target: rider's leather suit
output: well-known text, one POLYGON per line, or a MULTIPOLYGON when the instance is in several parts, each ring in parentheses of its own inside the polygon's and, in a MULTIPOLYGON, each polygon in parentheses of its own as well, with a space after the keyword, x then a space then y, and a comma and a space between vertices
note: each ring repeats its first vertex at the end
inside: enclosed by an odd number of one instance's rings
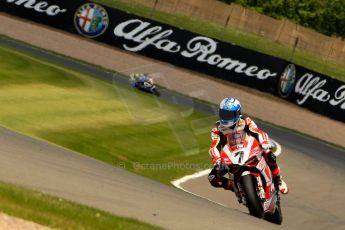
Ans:
MULTIPOLYGON (((210 182, 212 186, 217 187, 222 187, 226 189, 232 190, 232 181, 224 177, 227 172, 224 168, 219 165, 221 158, 220 154, 224 146, 228 143, 230 150, 243 147, 249 134, 258 140, 260 144, 263 149, 268 149, 270 145, 268 139, 267 133, 259 129, 253 120, 249 117, 245 117, 241 116, 241 118, 233 129, 227 128, 221 125, 219 121, 215 124, 211 132, 212 144, 210 148, 209 153, 215 167, 212 170, 208 177, 210 182)), ((280 169, 276 162, 276 156, 270 151, 266 151, 264 156, 272 172, 273 177, 276 178, 280 177, 280 169)))

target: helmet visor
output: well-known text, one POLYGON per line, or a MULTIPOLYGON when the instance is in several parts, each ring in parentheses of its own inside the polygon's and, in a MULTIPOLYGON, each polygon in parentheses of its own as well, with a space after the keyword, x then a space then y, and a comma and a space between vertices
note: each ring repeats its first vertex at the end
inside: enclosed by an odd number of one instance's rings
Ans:
POLYGON ((223 122, 235 122, 239 119, 240 113, 240 111, 230 111, 222 109, 220 109, 219 112, 219 117, 222 123, 223 122))

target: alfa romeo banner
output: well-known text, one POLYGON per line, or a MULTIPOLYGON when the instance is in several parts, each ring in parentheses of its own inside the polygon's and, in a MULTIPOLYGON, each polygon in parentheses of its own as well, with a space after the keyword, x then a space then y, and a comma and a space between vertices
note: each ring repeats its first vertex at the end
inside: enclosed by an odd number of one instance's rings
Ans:
POLYGON ((345 121, 344 108, 345 93, 340 82, 307 70, 301 67, 290 64, 281 59, 277 58, 204 36, 161 23, 88 1, 75 0, 71 1, 63 0, 0 0, 0 7, 1 11, 31 20, 70 32, 114 46, 130 52, 141 54, 153 58, 229 81, 248 86, 259 90, 276 94, 290 101, 319 113, 325 114, 339 120, 345 121), (325 90, 330 95, 326 102, 325 90), (316 83, 317 76, 319 76, 319 83, 316 83), (325 78, 327 82, 323 84, 325 78))
POLYGON ((315 112, 326 115, 332 118, 345 122, 345 83, 297 65, 292 64, 288 64, 278 80, 277 85, 277 92, 279 96, 288 100, 300 106, 305 107, 315 112))
POLYGON ((0 0, 0 7, 6 12, 41 23, 65 30, 115 46, 128 51, 137 53, 169 62, 173 64, 211 75, 220 78, 256 88, 263 91, 274 92, 274 82, 286 63, 282 60, 234 45, 229 44, 147 19, 87 1, 48 0, 44 1, 30 0, 0 0))

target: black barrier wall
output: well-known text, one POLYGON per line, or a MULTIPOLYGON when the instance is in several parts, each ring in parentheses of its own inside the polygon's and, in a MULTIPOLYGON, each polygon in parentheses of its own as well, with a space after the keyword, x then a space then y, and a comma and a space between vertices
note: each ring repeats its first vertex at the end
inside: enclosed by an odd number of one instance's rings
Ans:
POLYGON ((307 108, 313 111, 341 121, 345 122, 345 83, 321 74, 307 69, 303 67, 291 64, 288 64, 283 73, 278 80, 277 85, 277 92, 279 96, 284 98, 303 107, 307 108))
POLYGON ((295 65, 288 63, 284 60, 193 33, 104 6, 87 1, 48 0, 44 1, 30 0, 0 0, 0 7, 1 11, 74 33, 120 48, 124 50, 137 53, 193 70, 211 75, 215 77, 248 86, 266 92, 270 92, 308 109, 341 121, 345 122, 345 87, 344 83, 295 65))

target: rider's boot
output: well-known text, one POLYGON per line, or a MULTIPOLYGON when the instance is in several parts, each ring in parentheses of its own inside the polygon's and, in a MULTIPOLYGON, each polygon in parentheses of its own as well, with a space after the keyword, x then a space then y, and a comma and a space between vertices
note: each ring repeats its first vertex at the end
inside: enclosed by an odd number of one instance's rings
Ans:
POLYGON ((287 194, 289 191, 288 187, 284 180, 283 180, 281 176, 275 176, 274 178, 274 182, 277 186, 278 184, 278 186, 280 193, 285 194, 287 194))
POLYGON ((264 156, 268 165, 271 170, 274 182, 278 187, 280 191, 280 193, 285 194, 289 193, 288 192, 288 188, 287 185, 283 179, 282 181, 282 177, 280 174, 280 168, 277 164, 276 160, 276 156, 272 153, 274 152, 268 151, 270 152, 266 152, 264 156))

